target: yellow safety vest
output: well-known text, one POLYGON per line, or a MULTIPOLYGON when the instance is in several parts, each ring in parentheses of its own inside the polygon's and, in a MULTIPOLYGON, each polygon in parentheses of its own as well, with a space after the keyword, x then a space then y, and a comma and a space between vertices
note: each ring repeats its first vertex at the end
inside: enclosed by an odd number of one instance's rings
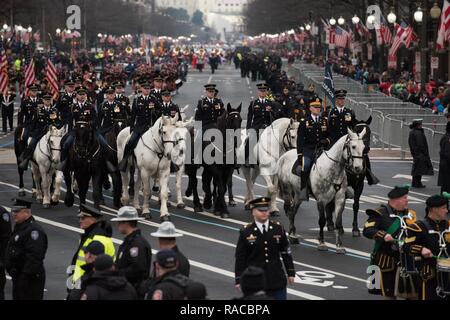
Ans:
POLYGON ((86 265, 84 248, 85 248, 93 241, 97 241, 101 242, 104 246, 105 250, 105 254, 109 255, 114 259, 115 254, 115 250, 114 245, 111 238, 103 235, 95 235, 91 238, 87 238, 83 244, 80 248, 77 255, 77 259, 75 265, 75 269, 73 274, 72 281, 74 283, 83 276, 86 271, 80 267, 86 265))

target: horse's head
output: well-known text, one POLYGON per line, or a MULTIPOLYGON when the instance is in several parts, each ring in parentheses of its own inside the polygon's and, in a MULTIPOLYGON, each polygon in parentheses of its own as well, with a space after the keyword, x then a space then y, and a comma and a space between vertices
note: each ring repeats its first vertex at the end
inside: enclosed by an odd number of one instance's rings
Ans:
POLYGON ((364 135, 363 136, 359 135, 363 138, 366 148, 365 153, 369 152, 368 151, 369 146, 370 148, 371 132, 370 125, 372 121, 372 116, 371 116, 365 121, 358 121, 354 128, 356 133, 361 134, 364 129, 366 130, 364 135))
POLYGON ((294 148, 296 147, 297 139, 297 135, 299 126, 299 122, 298 122, 291 118, 290 121, 290 123, 286 130, 287 142, 289 146, 289 149, 294 148))
POLYGON ((227 110, 225 114, 224 112, 225 118, 225 129, 232 129, 236 130, 240 128, 241 128, 242 120, 240 113, 242 108, 242 103, 236 108, 234 109, 229 102, 227 105, 227 110))
POLYGON ((177 119, 166 116, 162 116, 159 127, 159 133, 161 140, 163 148, 163 155, 170 160, 171 158, 172 152, 175 142, 175 133, 177 128, 176 125, 177 119))
POLYGON ((75 127, 75 137, 74 146, 76 150, 77 155, 81 157, 86 157, 88 154, 89 149, 91 146, 93 130, 91 128, 88 123, 84 122, 78 122, 75 127))
POLYGON ((185 163, 185 159, 187 147, 187 143, 186 140, 190 134, 188 130, 188 127, 186 123, 179 121, 176 125, 176 129, 174 133, 174 140, 175 142, 172 151, 171 157, 171 161, 176 165, 180 167, 185 163))
POLYGON ((356 174, 362 173, 364 169, 364 161, 363 157, 365 146, 363 138, 366 133, 366 127, 359 133, 357 133, 348 128, 348 136, 347 140, 345 144, 344 157, 346 161, 346 166, 348 170, 356 174))
POLYGON ((47 138, 48 148, 52 159, 59 159, 61 150, 60 146, 62 138, 66 134, 67 130, 67 126, 63 126, 63 127, 58 129, 58 128, 54 126, 50 126, 49 130, 47 134, 47 138))

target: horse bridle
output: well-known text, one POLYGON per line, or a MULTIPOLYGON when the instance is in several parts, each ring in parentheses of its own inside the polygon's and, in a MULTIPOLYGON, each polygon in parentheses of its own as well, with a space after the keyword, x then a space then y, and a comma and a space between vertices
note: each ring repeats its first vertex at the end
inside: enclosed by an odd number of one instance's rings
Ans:
MULTIPOLYGON (((354 159, 364 159, 364 157, 362 156, 356 156, 352 154, 349 142, 352 141, 359 140, 363 140, 358 133, 358 138, 356 139, 349 139, 349 137, 347 137, 346 141, 343 147, 343 151, 346 151, 347 156, 344 165, 345 163, 345 169, 348 171, 352 171, 350 167, 350 163, 352 163, 354 159)), ((327 158, 336 163, 342 164, 340 163, 342 162, 332 158, 328 155, 326 151, 324 151, 324 153, 327 157, 327 158)))
POLYGON ((291 128, 292 130, 291 123, 289 123, 289 125, 286 130, 284 135, 283 136, 282 140, 283 146, 284 147, 286 151, 292 150, 293 149, 297 147, 295 146, 293 146, 292 143, 292 136, 290 132, 291 128), (287 141, 287 145, 286 146, 285 141, 287 141))
MULTIPOLYGON (((47 140, 47 150, 49 154, 45 153, 43 149, 42 151, 40 140, 39 143, 39 148, 42 153, 43 154, 47 157, 50 162, 54 164, 57 164, 57 161, 54 159, 53 158, 52 151, 61 151, 61 148, 55 148, 51 147, 50 143, 50 139, 51 135, 50 134, 47 140)), ((49 169, 50 171, 50 168, 49 169)))

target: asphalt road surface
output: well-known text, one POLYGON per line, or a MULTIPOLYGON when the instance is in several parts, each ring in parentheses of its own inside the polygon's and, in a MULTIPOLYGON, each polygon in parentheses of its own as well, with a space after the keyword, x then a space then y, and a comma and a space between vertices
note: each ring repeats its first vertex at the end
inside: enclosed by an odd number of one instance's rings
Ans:
MULTIPOLYGON (((329 245, 329 252, 320 252, 316 249, 318 232, 318 215, 314 200, 303 203, 296 217, 297 232, 302 236, 300 243, 292 248, 297 274, 296 283, 288 289, 288 299, 381 299, 368 293, 366 286, 366 270, 369 263, 369 255, 373 242, 362 237, 354 238, 351 233, 351 226, 353 215, 351 209, 352 201, 347 202, 343 220, 346 233, 342 239, 347 252, 344 256, 336 254, 334 248, 334 233, 326 232, 326 240, 329 245)), ((207 212, 194 214, 191 199, 185 199, 187 208, 180 210, 173 205, 169 210, 173 221, 179 232, 185 235, 178 240, 179 249, 191 260, 191 278, 202 282, 207 286, 209 299, 229 299, 239 295, 234 286, 234 254, 239 228, 251 221, 250 212, 244 210, 243 200, 245 195, 245 186, 243 178, 235 171, 233 182, 233 189, 237 206, 230 209, 230 219, 222 219, 207 212)), ((63 300, 66 295, 66 270, 77 247, 80 231, 77 216, 78 205, 68 209, 62 202, 56 207, 44 210, 40 204, 34 204, 33 213, 48 234, 49 246, 45 261, 47 275, 45 299, 63 300)), ((186 82, 174 100, 182 107, 189 105, 186 112, 189 117, 194 114, 196 104, 203 91, 203 85, 209 82, 216 83, 225 104, 229 102, 234 106, 243 103, 242 117, 246 118, 249 102, 256 94, 256 84, 240 77, 240 72, 231 66, 224 65, 212 76, 208 70, 202 73, 191 71, 186 82)), ((359 216, 360 228, 366 220, 365 209, 375 207, 387 201, 387 193, 392 187, 410 182, 411 162, 386 158, 382 151, 372 151, 378 156, 372 160, 373 170, 382 182, 378 185, 370 187, 366 184, 363 194, 359 216)), ((12 149, 8 151, 0 150, 0 205, 9 207, 11 203, 10 199, 17 195, 18 176, 16 166, 11 157, 12 149)), ((428 196, 439 192, 436 176, 423 179, 428 188, 410 191, 410 207, 418 212, 419 218, 424 216, 424 202, 428 196)), ((159 226, 158 204, 154 200, 150 203, 154 219, 138 224, 154 249, 157 249, 156 239, 149 235, 159 226)), ((104 191, 106 205, 102 209, 107 220, 113 218, 117 211, 112 208, 111 191, 104 191)), ((0 136, 0 148, 12 148, 12 135, 0 136)), ((283 211, 282 201, 277 201, 281 216, 277 219, 287 228, 289 223, 283 211)), ((261 179, 258 179, 255 191, 257 195, 266 195, 266 190, 261 179)), ((25 175, 27 192, 31 191, 31 176, 29 170, 25 175)), ((175 201, 174 177, 170 179, 170 188, 172 195, 170 200, 175 201)), ((11 284, 9 280, 6 289, 6 298, 11 300, 11 284)), ((115 228, 113 236, 117 245, 122 237, 115 228)), ((187 183, 187 177, 183 178, 183 194, 187 183)), ((199 180, 199 191, 201 195, 201 180, 199 180)), ((90 192, 87 199, 93 199, 90 192)))

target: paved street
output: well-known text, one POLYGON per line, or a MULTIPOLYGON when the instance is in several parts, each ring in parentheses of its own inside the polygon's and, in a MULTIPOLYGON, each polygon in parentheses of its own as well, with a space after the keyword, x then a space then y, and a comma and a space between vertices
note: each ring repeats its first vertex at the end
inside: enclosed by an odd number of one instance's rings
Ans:
MULTIPOLYGON (((367 293, 366 284, 366 269, 369 263, 369 255, 373 242, 363 238, 353 238, 350 229, 353 216, 350 201, 346 205, 344 216, 344 226, 346 230, 343 240, 347 255, 337 255, 333 249, 334 241, 334 233, 326 233, 326 240, 329 244, 330 250, 326 252, 319 252, 316 248, 316 239, 318 235, 318 215, 315 203, 312 199, 301 206, 296 218, 297 231, 302 237, 301 243, 292 248, 297 274, 297 283, 289 288, 288 299, 380 299, 367 293)), ((228 299, 238 295, 234 288, 234 254, 239 228, 251 221, 250 213, 244 210, 245 183, 239 172, 234 173, 233 189, 238 206, 230 209, 230 219, 221 219, 207 212, 194 214, 191 200, 186 198, 187 209, 179 210, 173 206, 169 208, 174 224, 184 236, 178 240, 181 251, 191 260, 191 277, 207 285, 209 299, 228 299)), ((49 246, 45 262, 47 275, 45 299, 64 299, 66 292, 66 270, 77 246, 79 237, 78 220, 76 216, 78 207, 68 208, 63 203, 51 209, 44 209, 38 204, 34 205, 33 211, 36 218, 43 226, 48 235, 49 246)), ((247 108, 252 97, 256 96, 256 84, 241 78, 239 71, 228 65, 222 67, 212 76, 207 68, 203 74, 192 70, 187 80, 174 100, 182 107, 189 105, 186 112, 188 116, 193 115, 198 98, 202 95, 204 83, 216 83, 225 104, 229 102, 235 107, 242 102, 243 106, 242 117, 246 118, 247 108)), ((366 185, 362 198, 359 219, 360 228, 365 223, 365 208, 373 208, 386 201, 388 191, 394 186, 410 182, 411 162, 387 159, 382 151, 374 150, 376 157, 372 162, 373 170, 382 182, 378 185, 370 187, 366 185)), ((0 148, 0 205, 10 206, 10 199, 17 195, 18 175, 12 156, 12 135, 0 136, 0 147, 8 148, 8 152, 0 148)), ((410 207, 418 212, 419 218, 424 216, 424 202, 427 197, 440 191, 436 185, 437 171, 434 176, 423 179, 428 188, 410 191, 410 207)), ((153 220, 140 223, 140 228, 155 250, 157 241, 149 235, 159 226, 158 203, 153 199, 151 206, 154 216, 153 220)), ((106 219, 110 219, 117 213, 112 207, 111 191, 105 191, 106 206, 102 207, 106 219)), ((282 200, 277 203, 282 216, 277 218, 286 228, 289 222, 283 212, 282 200)), ((255 189, 257 195, 265 195, 265 188, 261 179, 258 179, 255 189)), ((31 192, 31 178, 29 170, 26 175, 26 189, 31 192)), ((115 228, 114 237, 116 243, 120 243, 122 237, 115 228)), ((9 280, 6 288, 8 300, 10 298, 11 284, 9 280)), ((172 177, 170 185, 174 202, 174 180, 172 177)), ((183 183, 183 193, 188 180, 185 176, 183 183)), ((199 192, 202 183, 199 179, 199 192)))

